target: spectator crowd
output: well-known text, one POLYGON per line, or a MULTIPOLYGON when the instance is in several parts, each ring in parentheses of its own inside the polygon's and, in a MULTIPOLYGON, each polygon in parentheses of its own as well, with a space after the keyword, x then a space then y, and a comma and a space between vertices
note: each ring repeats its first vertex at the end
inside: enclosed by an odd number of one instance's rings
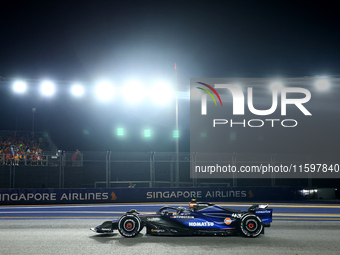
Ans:
POLYGON ((27 134, 18 138, 10 136, 2 137, 0 135, 0 165, 17 165, 15 166, 24 165, 43 165, 43 152, 40 146, 43 140, 39 138, 38 141, 30 138, 31 137, 27 134))

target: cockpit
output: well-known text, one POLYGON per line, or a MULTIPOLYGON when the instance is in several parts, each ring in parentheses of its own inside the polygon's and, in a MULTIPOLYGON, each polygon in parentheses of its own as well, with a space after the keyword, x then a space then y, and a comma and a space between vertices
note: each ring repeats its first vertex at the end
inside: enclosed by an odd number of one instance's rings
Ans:
POLYGON ((156 213, 163 215, 178 215, 184 212, 196 212, 203 209, 213 205, 215 204, 200 202, 196 202, 196 200, 194 199, 190 202, 189 203, 189 209, 188 209, 184 207, 172 207, 166 206, 159 209, 156 213))

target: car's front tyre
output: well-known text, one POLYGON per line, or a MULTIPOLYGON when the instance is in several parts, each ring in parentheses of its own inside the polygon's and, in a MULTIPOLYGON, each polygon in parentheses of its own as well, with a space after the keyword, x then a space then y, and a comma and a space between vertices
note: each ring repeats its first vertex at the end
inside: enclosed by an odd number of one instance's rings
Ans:
POLYGON ((142 223, 139 217, 133 214, 126 214, 128 215, 123 215, 120 219, 118 223, 118 230, 121 235, 125 237, 134 237, 139 234, 139 233, 142 229, 142 223))
POLYGON ((256 237, 260 235, 262 233, 263 229, 263 224, 262 220, 258 216, 251 214, 245 214, 247 215, 243 216, 240 222, 240 229, 242 234, 247 237, 256 237))

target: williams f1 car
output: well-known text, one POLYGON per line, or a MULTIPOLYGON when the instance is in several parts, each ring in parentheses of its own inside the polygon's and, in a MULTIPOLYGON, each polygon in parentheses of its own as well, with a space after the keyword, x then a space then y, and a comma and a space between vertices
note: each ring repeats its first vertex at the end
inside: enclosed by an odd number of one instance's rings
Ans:
POLYGON ((267 205, 254 205, 249 207, 247 211, 242 211, 220 207, 210 203, 192 201, 189 204, 189 209, 182 207, 176 207, 165 206, 161 208, 154 214, 140 214, 135 210, 131 210, 123 215, 119 220, 113 221, 106 221, 102 224, 90 229, 97 233, 111 233, 117 229, 121 235, 125 237, 136 237, 145 226, 146 233, 152 235, 157 235, 161 236, 166 235, 178 236, 195 235, 242 235, 248 237, 256 237, 264 233, 264 227, 269 227, 272 221, 272 209, 267 209, 267 205))

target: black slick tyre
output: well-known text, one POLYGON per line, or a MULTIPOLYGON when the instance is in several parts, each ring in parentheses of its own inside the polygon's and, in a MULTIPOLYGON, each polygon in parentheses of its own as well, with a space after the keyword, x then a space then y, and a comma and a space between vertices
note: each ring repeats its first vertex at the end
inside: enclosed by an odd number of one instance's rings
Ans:
POLYGON ((141 221, 138 216, 132 214, 128 214, 121 217, 118 223, 118 230, 119 232, 122 236, 130 238, 130 237, 134 237, 139 234, 140 230, 141 232, 142 226, 141 221))
POLYGON ((247 237, 255 237, 259 236, 262 233, 263 229, 263 224, 262 219, 257 216, 252 214, 248 214, 244 216, 243 216, 240 222, 240 230, 243 235, 247 237))

